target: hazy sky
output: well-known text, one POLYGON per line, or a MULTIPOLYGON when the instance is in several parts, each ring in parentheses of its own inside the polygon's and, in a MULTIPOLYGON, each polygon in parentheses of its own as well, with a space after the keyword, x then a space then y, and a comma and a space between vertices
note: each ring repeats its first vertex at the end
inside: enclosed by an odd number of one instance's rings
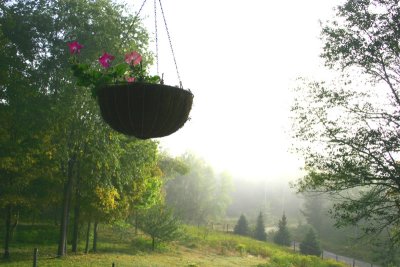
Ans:
MULTIPOLYGON (((319 39, 320 27, 319 20, 324 21, 334 16, 333 8, 341 1, 335 0, 199 0, 163 0, 162 2, 171 36, 184 88, 190 88, 195 95, 193 108, 190 115, 191 119, 183 128, 171 136, 159 139, 162 146, 174 155, 190 150, 203 157, 218 170, 226 170, 235 176, 272 179, 294 178, 299 175, 298 169, 302 165, 297 156, 288 152, 290 145, 290 115, 289 111, 292 97, 290 92, 298 76, 317 77, 323 65, 319 57, 322 45, 319 39)), ((168 42, 159 8, 158 26, 160 33, 160 72, 165 73, 166 82, 172 85, 178 84, 168 42)), ((153 1, 148 1, 141 14, 149 17, 144 21, 150 32, 154 32, 153 1)), ((137 11, 142 1, 134 1, 133 13, 137 11)))

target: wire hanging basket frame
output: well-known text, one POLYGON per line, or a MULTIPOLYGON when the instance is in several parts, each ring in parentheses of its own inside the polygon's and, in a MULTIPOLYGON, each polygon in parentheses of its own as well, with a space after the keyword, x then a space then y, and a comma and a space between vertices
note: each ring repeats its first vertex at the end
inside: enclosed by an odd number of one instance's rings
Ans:
MULTIPOLYGON (((157 138, 167 136, 179 130, 186 122, 189 118, 194 96, 190 90, 183 89, 169 32, 161 2, 161 0, 158 0, 160 5, 161 10, 178 78, 180 87, 176 87, 164 85, 162 79, 160 84, 144 83, 140 82, 126 83, 108 84, 99 89, 98 100, 101 114, 105 122, 113 129, 121 133, 141 139, 157 138)), ((154 6, 156 33, 156 50, 157 72, 158 75, 158 44, 156 10, 156 0, 154 0, 154 6)), ((132 27, 147 0, 144 0, 132 23, 132 27)))

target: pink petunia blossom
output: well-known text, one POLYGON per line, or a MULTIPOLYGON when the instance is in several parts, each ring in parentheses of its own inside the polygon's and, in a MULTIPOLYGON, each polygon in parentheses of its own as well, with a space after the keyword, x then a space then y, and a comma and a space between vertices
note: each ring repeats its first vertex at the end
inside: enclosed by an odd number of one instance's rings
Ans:
POLYGON ((110 54, 109 54, 105 52, 104 53, 99 59, 99 63, 105 68, 109 68, 111 66, 111 62, 116 58, 110 54))
POLYGON ((125 62, 129 64, 134 66, 140 63, 142 59, 142 57, 138 52, 134 51, 125 55, 125 62))
POLYGON ((126 77, 126 81, 130 83, 135 81, 135 77, 126 77))
POLYGON ((75 54, 80 53, 80 49, 84 47, 84 46, 80 44, 76 41, 69 43, 68 44, 70 50, 70 54, 75 54))

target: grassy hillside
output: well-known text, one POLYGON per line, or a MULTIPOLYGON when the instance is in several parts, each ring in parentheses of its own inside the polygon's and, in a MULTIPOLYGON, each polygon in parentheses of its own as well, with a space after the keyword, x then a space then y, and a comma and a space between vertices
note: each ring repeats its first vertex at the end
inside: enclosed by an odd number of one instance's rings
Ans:
MULTIPOLYGON (((0 261, 1 266, 32 266, 32 255, 34 246, 39 249, 39 255, 38 266, 111 266, 114 262, 116 267, 131 266, 253 266, 278 267, 340 267, 345 266, 335 262, 322 260, 316 257, 304 256, 290 252, 289 248, 280 247, 273 244, 257 241, 250 238, 237 236, 230 234, 215 232, 200 228, 185 226, 183 238, 173 243, 159 245, 155 252, 151 251, 151 242, 145 235, 135 235, 132 229, 119 230, 108 227, 100 227, 98 252, 86 255, 82 253, 70 254, 62 259, 55 258, 56 246, 54 245, 56 240, 56 228, 48 225, 40 226, 21 226, 15 235, 11 250, 11 261, 0 261)), ((79 249, 83 250, 84 244, 80 243, 79 249)))

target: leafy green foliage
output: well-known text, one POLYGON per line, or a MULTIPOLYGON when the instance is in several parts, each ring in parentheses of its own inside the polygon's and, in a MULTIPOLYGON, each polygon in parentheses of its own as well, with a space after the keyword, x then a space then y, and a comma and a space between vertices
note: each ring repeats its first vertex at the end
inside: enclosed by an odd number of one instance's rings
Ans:
MULTIPOLYGON (((68 223, 69 227, 78 227, 85 221, 108 223, 127 219, 137 207, 146 207, 155 203, 161 198, 162 174, 157 164, 158 144, 153 141, 142 141, 118 135, 102 122, 96 102, 90 96, 90 92, 85 87, 112 81, 115 77, 111 75, 104 75, 92 68, 92 58, 98 58, 98 53, 104 49, 120 54, 133 49, 140 51, 145 57, 144 67, 151 63, 152 55, 147 51, 148 35, 137 21, 132 28, 133 16, 125 14, 123 7, 110 1, 90 1, 86 0, 68 1, 35 1, 17 0, 0 3, 0 55, 2 59, 0 66, 0 159, 0 213, 6 218, 8 230, 3 233, 11 233, 11 225, 17 222, 17 218, 26 221, 58 221, 67 225, 67 218, 77 218, 77 224, 68 223), (81 63, 69 67, 66 43, 76 38, 86 45, 80 56, 81 63), (81 77, 75 84, 73 74, 81 77), (63 218, 59 217, 61 211, 59 207, 63 207, 63 218), (129 29, 135 31, 135 39, 132 33, 129 29)), ((126 70, 126 66, 113 66, 116 73, 121 76, 126 70)), ((67 231, 73 229, 63 229, 59 235, 65 239, 67 231)), ((13 237, 19 241, 18 234, 13 237)))
POLYGON ((333 207, 332 212, 338 226, 358 225, 366 235, 377 234, 383 231, 390 233, 390 238, 394 244, 400 244, 400 186, 398 179, 400 172, 398 157, 400 144, 398 111, 400 106, 399 85, 399 49, 400 33, 398 19, 400 15, 397 1, 382 1, 378 0, 364 1, 347 0, 337 8, 336 18, 324 24, 322 31, 323 49, 322 56, 327 66, 340 71, 341 76, 332 83, 313 81, 304 81, 299 85, 297 97, 292 109, 294 115, 294 136, 297 140, 297 152, 304 156, 307 175, 297 184, 299 191, 311 191, 347 194, 344 198, 333 207))
POLYGON ((143 68, 141 63, 137 65, 131 65, 126 63, 122 63, 114 65, 102 70, 98 67, 92 67, 93 63, 89 64, 83 63, 79 63, 79 59, 77 55, 72 55, 70 60, 72 73, 74 77, 75 75, 77 85, 80 86, 86 87, 91 89, 92 94, 93 98, 97 96, 99 90, 103 87, 108 84, 115 83, 128 83, 127 78, 133 76, 136 82, 155 83, 160 83, 161 81, 160 77, 156 75, 154 76, 148 75, 146 68, 143 68))
POLYGON ((227 173, 223 173, 218 176, 214 174, 213 170, 204 160, 199 158, 192 154, 186 154, 176 160, 174 166, 182 171, 189 170, 187 173, 178 175, 167 181, 165 186, 166 192, 166 202, 169 207, 173 208, 175 214, 186 223, 201 224, 207 223, 210 220, 214 220, 224 215, 230 200, 229 194, 232 190, 230 177, 227 173), (186 167, 182 166, 183 163, 186 167))
POLYGON ((152 249, 155 250, 156 242, 165 241, 170 241, 175 240, 181 235, 180 226, 180 222, 167 207, 161 205, 157 205, 144 211, 140 214, 139 219, 140 229, 147 234, 152 238, 152 249))
POLYGON ((250 233, 250 231, 248 223, 246 218, 245 215, 242 214, 238 220, 238 221, 234 228, 234 233, 238 235, 248 236, 250 233))

